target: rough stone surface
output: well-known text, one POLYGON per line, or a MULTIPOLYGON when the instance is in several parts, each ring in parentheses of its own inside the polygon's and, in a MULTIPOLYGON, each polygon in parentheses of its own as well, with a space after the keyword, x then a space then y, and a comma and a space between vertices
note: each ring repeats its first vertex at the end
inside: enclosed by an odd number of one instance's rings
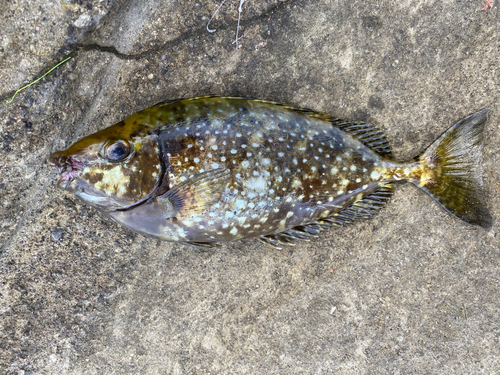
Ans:
POLYGON ((0 48, 1 87, 0 100, 0 374, 358 374, 362 373, 493 374, 500 369, 500 138, 498 9, 480 11, 487 1, 364 1, 248 0, 243 6, 239 50, 235 46, 238 0, 226 1, 207 32, 206 25, 219 3, 215 1, 143 0, 46 1, 8 0, 2 2, 0 48), (99 213, 56 188, 56 172, 45 163, 50 153, 159 101, 207 93, 251 96, 307 107, 344 118, 368 120, 385 130, 398 160, 417 155, 457 119, 486 106, 492 109, 485 146, 484 165, 486 200, 495 221, 491 231, 472 228, 452 217, 414 186, 400 186, 389 206, 374 219, 327 232, 314 240, 278 250, 254 241, 231 244, 209 251, 147 239, 103 219, 99 213), (16 97, 12 104, 4 103, 17 88, 37 78, 71 52, 74 58, 16 97))

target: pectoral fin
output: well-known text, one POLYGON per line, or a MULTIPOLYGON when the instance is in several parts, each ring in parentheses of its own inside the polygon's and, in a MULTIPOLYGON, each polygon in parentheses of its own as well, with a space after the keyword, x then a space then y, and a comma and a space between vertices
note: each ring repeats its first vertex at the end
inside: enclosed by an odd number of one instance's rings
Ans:
POLYGON ((164 205, 170 209, 168 211, 175 213, 173 216, 178 217, 192 216, 200 213, 204 211, 219 200, 222 193, 230 181, 231 177, 231 172, 227 169, 220 168, 207 171, 199 174, 175 186, 162 195, 156 198, 159 204, 164 205))

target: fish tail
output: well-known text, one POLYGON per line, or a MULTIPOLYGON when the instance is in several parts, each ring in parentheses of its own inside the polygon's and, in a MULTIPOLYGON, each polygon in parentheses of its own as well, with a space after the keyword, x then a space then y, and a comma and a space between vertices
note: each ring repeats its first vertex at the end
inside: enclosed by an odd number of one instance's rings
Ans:
POLYGON ((484 129, 488 116, 489 109, 483 109, 462 119, 452 126, 419 156, 419 160, 422 165, 422 174, 420 179, 413 182, 443 206, 446 210, 467 223, 489 229, 492 225, 492 219, 483 201, 482 174, 481 161, 484 137, 484 129))

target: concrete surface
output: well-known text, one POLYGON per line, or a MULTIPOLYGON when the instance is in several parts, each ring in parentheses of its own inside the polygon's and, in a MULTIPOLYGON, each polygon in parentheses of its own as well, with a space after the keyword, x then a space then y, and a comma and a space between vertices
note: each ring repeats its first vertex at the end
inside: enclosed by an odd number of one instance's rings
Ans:
POLYGON ((238 1, 228 0, 210 26, 218 31, 208 34, 205 25, 219 4, 215 1, 182 1, 76 0, 52 1, 4 0, 1 4, 0 62, 2 85, 0 92, 0 373, 9 374, 471 374, 500 372, 500 203, 499 50, 498 9, 480 11, 487 0, 402 1, 248 0, 243 6, 240 49, 234 47, 238 1), (144 238, 106 221, 98 213, 55 187, 56 172, 45 163, 50 153, 158 101, 209 93, 252 96, 306 107, 351 119, 369 120, 386 131, 398 160, 417 155, 452 123, 482 107, 491 107, 484 158, 486 201, 496 223, 490 231, 472 228, 451 217, 414 186, 400 186, 389 206, 374 219, 327 232, 313 241, 278 250, 255 241, 236 243, 208 251, 144 238), (18 95, 11 105, 4 102, 17 88, 37 78, 71 52, 74 58, 38 83, 18 95))

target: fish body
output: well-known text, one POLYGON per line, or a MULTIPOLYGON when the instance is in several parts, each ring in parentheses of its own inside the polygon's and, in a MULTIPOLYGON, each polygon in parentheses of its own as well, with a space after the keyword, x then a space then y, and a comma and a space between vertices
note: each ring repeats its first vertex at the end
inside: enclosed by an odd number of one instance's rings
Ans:
POLYGON ((397 181, 409 181, 426 191, 449 211, 463 220, 482 227, 491 227, 491 219, 481 199, 481 178, 478 173, 487 109, 470 115, 453 126, 419 157, 408 162, 394 162, 386 137, 370 124, 342 120, 308 110, 259 100, 227 97, 199 97, 162 103, 132 115, 119 123, 80 140, 66 150, 54 153, 49 161, 61 171, 60 186, 73 192, 86 202, 100 209, 118 222, 137 232, 161 239, 200 245, 254 238, 259 238, 273 245, 315 235, 324 228, 371 216, 388 202, 397 181))

